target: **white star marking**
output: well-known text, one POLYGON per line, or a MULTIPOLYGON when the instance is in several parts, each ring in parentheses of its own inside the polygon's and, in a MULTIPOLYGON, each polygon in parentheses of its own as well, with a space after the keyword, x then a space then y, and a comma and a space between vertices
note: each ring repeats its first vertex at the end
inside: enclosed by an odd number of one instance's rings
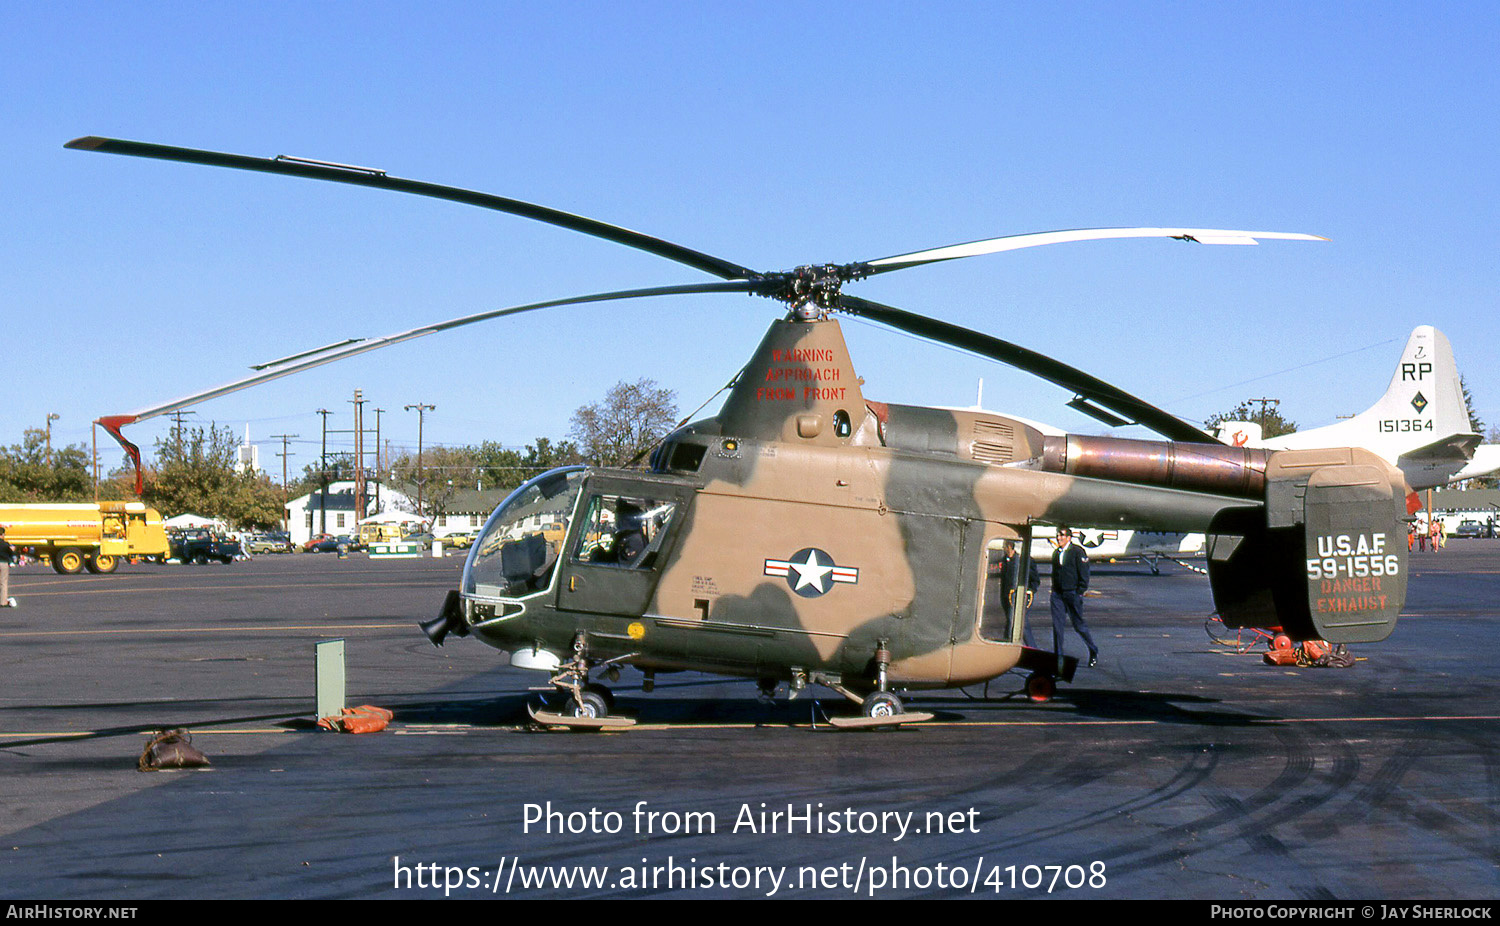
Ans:
POLYGON ((810 550, 804 563, 791 562, 789 567, 798 573, 799 580, 793 589, 798 590, 808 586, 814 586, 821 592, 826 591, 824 579, 827 574, 833 571, 833 566, 818 564, 816 552, 810 550))

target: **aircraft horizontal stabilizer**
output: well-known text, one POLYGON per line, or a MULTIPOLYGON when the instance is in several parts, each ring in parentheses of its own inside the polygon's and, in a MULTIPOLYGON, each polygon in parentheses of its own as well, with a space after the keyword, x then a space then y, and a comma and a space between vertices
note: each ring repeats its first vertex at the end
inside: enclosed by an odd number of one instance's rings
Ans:
POLYGON ((1466 462, 1472 459, 1481 439, 1479 434, 1455 434, 1415 449, 1401 453, 1399 462, 1466 462))

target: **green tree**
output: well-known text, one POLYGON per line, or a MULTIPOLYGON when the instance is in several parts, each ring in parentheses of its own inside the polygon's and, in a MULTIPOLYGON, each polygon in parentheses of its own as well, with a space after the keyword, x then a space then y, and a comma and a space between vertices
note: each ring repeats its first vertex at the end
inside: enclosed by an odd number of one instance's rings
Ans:
POLYGON ((659 386, 652 379, 641 379, 634 383, 619 382, 609 389, 603 402, 584 405, 574 412, 570 434, 585 458, 593 464, 605 466, 625 466, 646 453, 670 431, 678 418, 674 391, 659 386))
POLYGON ((514 488, 528 477, 523 473, 523 457, 519 451, 505 447, 498 442, 486 441, 473 450, 476 470, 476 486, 481 485, 490 488, 514 488))
POLYGON ((322 467, 317 460, 306 465, 298 482, 299 485, 309 485, 315 488, 320 486, 325 474, 328 482, 353 480, 355 471, 354 454, 350 452, 339 452, 326 454, 326 468, 322 467))
POLYGON ((22 442, 0 450, 0 501, 23 502, 46 501, 92 501, 94 496, 89 453, 83 444, 77 444, 52 448, 50 465, 46 446, 48 432, 42 428, 27 428, 23 433, 22 442))
POLYGON ((1485 425, 1483 421, 1478 415, 1475 409, 1472 395, 1462 374, 1460 378, 1461 389, 1466 411, 1472 432, 1483 435, 1485 431, 1485 425))
POLYGON ((1262 407, 1258 400, 1245 400, 1228 412, 1216 414, 1205 420, 1205 427, 1210 430, 1224 421, 1245 421, 1261 424, 1263 438, 1271 438, 1297 431, 1297 423, 1285 418, 1280 414, 1278 406, 1267 404, 1262 407))
POLYGON ((460 488, 477 485, 479 470, 474 449, 466 446, 449 447, 439 445, 424 448, 419 462, 417 455, 409 453, 402 454, 390 463, 389 470, 395 482, 400 485, 421 486, 422 515, 436 519, 446 513, 449 504, 460 488))
POLYGON ((497 442, 487 441, 472 450, 475 466, 475 482, 487 488, 502 489, 514 488, 534 476, 559 466, 583 463, 583 457, 576 444, 571 441, 554 442, 546 437, 539 437, 522 451, 507 448, 497 442))
POLYGON ((522 458, 523 481, 548 470, 562 466, 578 464, 585 462, 584 456, 578 445, 571 441, 564 441, 554 444, 549 438, 539 437, 534 443, 527 446, 526 453, 522 458))
POLYGON ((155 466, 147 475, 143 500, 169 518, 186 512, 222 519, 238 527, 270 527, 279 525, 282 515, 282 490, 263 473, 251 471, 236 472, 237 440, 231 430, 211 423, 207 429, 198 427, 171 440, 158 439, 155 448, 155 466))

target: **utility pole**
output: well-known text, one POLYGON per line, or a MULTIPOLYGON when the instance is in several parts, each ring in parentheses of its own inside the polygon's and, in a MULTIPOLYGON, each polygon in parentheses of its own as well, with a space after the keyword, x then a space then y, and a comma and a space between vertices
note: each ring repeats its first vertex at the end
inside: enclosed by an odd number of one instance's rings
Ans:
POLYGON ((363 441, 362 408, 366 401, 362 397, 362 390, 355 388, 353 401, 354 411, 355 470, 354 475, 355 486, 354 509, 354 533, 358 534, 360 521, 365 517, 365 475, 363 441))
POLYGON ((46 417, 46 465, 49 472, 52 468, 52 422, 61 418, 58 414, 52 413, 48 413, 46 417))
POLYGON ((289 533, 289 528, 287 506, 288 462, 289 452, 288 443, 290 439, 296 438, 300 435, 272 435, 272 439, 282 439, 283 448, 280 454, 283 460, 283 513, 282 522, 283 532, 289 533))
POLYGON ((419 517, 424 517, 422 499, 425 480, 423 476, 422 463, 423 429, 426 410, 436 410, 434 405, 418 403, 405 406, 405 410, 410 411, 416 409, 419 414, 419 441, 417 461, 417 486, 418 490, 417 511, 419 517))
POLYGON ((322 416, 322 437, 319 472, 321 497, 320 506, 319 533, 326 533, 326 512, 328 496, 328 477, 326 463, 327 417, 332 412, 323 408, 315 411, 322 416))
POLYGON ((381 509, 381 485, 384 480, 384 475, 381 438, 381 414, 386 410, 378 408, 375 409, 376 417, 376 462, 375 471, 376 475, 375 490, 375 506, 378 513, 381 509))
POLYGON ((1267 436, 1265 434, 1267 405, 1274 405, 1279 406, 1279 399, 1273 398, 1257 398, 1248 400, 1249 403, 1259 403, 1261 407, 1259 418, 1259 422, 1261 426, 1263 439, 1267 436))
POLYGON ((195 414, 195 412, 190 411, 177 411, 170 414, 174 421, 173 432, 174 445, 179 461, 182 457, 182 433, 183 419, 188 415, 195 414))

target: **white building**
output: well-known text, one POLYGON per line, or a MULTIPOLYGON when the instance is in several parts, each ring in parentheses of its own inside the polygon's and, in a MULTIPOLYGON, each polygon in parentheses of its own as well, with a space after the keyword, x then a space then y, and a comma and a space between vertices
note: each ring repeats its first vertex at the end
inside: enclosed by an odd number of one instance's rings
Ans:
POLYGON ((415 511, 415 502, 401 492, 371 481, 366 483, 365 511, 355 512, 354 481, 333 481, 327 487, 326 496, 322 489, 289 501, 285 510, 288 532, 293 542, 300 545, 318 533, 355 535, 361 520, 382 511, 415 511), (379 508, 375 507, 378 488, 379 508))
POLYGON ((238 447, 235 469, 237 473, 242 473, 248 470, 254 472, 259 472, 258 455, 258 448, 251 443, 249 426, 247 422, 245 429, 245 435, 243 443, 238 447))
POLYGON ((431 529, 435 536, 441 537, 450 534, 477 531, 485 522, 490 514, 514 489, 508 488, 487 490, 461 489, 452 492, 440 503, 444 512, 434 517, 431 529))

